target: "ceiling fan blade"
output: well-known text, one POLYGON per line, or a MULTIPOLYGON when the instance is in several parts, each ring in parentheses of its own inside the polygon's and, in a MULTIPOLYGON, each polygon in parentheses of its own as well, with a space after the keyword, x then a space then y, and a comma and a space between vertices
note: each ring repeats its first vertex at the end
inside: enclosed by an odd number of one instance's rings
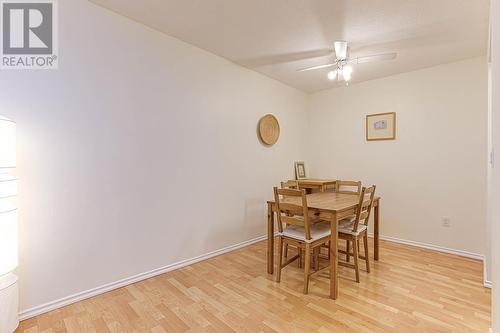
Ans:
POLYGON ((388 60, 392 60, 396 58, 397 57, 397 53, 386 53, 384 54, 380 54, 367 56, 359 57, 353 59, 349 61, 349 63, 358 64, 373 62, 383 61, 388 60))
POLYGON ((336 57, 339 60, 343 60, 347 58, 347 47, 348 49, 347 42, 345 41, 335 41, 334 45, 336 57))
POLYGON ((308 59, 312 58, 316 58, 333 55, 334 49, 316 49, 318 50, 313 50, 298 52, 278 54, 257 57, 251 58, 241 59, 237 59, 235 62, 246 67, 251 68, 255 68, 259 67, 279 64, 286 63, 308 59))
POLYGON ((314 70, 325 68, 331 67, 336 65, 338 63, 334 62, 336 63, 333 63, 321 65, 309 67, 297 70, 297 72, 300 72, 314 70))

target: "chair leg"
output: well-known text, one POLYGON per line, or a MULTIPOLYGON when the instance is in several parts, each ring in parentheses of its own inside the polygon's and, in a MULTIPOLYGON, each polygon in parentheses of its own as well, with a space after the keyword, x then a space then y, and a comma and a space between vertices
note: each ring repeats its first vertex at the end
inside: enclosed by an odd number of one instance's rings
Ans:
POLYGON ((368 239, 368 235, 369 234, 365 233, 363 240, 365 254, 366 268, 367 272, 370 273, 369 253, 368 239))
POLYGON ((298 255, 298 268, 302 268, 303 264, 302 249, 299 247, 297 247, 298 255))
POLYGON ((314 270, 316 266, 316 254, 314 249, 312 249, 311 265, 311 268, 314 270))
POLYGON ((283 254, 283 244, 284 242, 282 237, 279 237, 278 242, 279 251, 278 252, 279 257, 278 260, 278 267, 276 281, 279 283, 281 279, 282 262, 283 254))
POLYGON ((317 247, 313 249, 314 257, 314 269, 316 272, 319 268, 319 261, 320 247, 317 247))
POLYGON ((360 282, 359 273, 359 254, 358 249, 359 241, 356 237, 353 241, 353 248, 354 262, 356 278, 356 282, 358 283, 360 282))
POLYGON ((346 262, 350 262, 350 254, 349 256, 350 250, 350 241, 348 240, 346 240, 346 253, 347 251, 346 258, 346 262))
POLYGON ((308 294, 308 289, 310 273, 311 261, 311 252, 310 243, 306 243, 305 245, 304 258, 304 287, 303 292, 304 294, 308 294))
POLYGON ((284 249, 284 258, 287 259, 288 257, 288 244, 285 244, 284 249))

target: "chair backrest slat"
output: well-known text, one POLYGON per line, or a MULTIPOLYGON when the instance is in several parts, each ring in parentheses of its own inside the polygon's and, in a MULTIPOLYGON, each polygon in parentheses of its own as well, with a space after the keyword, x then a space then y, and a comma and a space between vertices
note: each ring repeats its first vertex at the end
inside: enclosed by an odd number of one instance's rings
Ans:
POLYGON ((301 215, 302 215, 303 211, 303 209, 301 205, 292 204, 288 203, 280 202, 280 207, 281 211, 287 212, 288 214, 301 215))
POLYGON ((296 225, 304 227, 304 220, 294 217, 286 215, 282 215, 281 218, 282 223, 296 225))
POLYGON ((289 180, 285 182, 281 182, 281 189, 299 189, 299 184, 297 180, 289 180))
POLYGON ((305 190, 279 189, 274 186, 274 192, 278 225, 279 232, 283 232, 283 223, 295 225, 304 227, 305 235, 305 239, 310 240, 311 238, 309 218, 306 195, 305 190))
POLYGON ((368 217, 368 213, 367 211, 363 211, 360 215, 360 221, 366 219, 368 217))
POLYGON ((335 192, 342 194, 349 194, 360 195, 361 191, 361 187, 362 185, 361 181, 347 181, 337 180, 335 184, 335 192))
POLYGON ((293 197, 301 197, 302 193, 302 191, 295 189, 277 189, 279 195, 293 197))
POLYGON ((353 227, 353 232, 357 232, 359 224, 362 223, 368 227, 370 215, 372 209, 375 192, 376 186, 372 185, 371 187, 367 188, 363 187, 360 194, 359 203, 357 208, 356 217, 353 227))
POLYGON ((365 193, 365 199, 362 203, 362 206, 360 207, 364 208, 368 207, 371 203, 371 199, 370 201, 369 196, 367 199, 366 196, 369 195, 365 193))

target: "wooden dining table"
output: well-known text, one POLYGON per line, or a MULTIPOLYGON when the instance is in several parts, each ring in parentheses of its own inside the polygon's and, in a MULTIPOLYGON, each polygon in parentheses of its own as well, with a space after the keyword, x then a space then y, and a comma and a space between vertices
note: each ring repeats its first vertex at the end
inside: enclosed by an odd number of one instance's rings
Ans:
MULTIPOLYGON (((359 202, 359 196, 351 194, 343 194, 332 192, 319 192, 306 195, 309 212, 318 216, 323 220, 330 221, 331 229, 330 254, 330 297, 337 300, 338 294, 338 221, 348 217, 354 215, 359 202)), ((276 203, 272 200, 267 202, 268 211, 267 267, 269 275, 274 273, 274 235, 275 231, 274 227, 276 207, 276 203)), ((373 205, 374 209, 374 259, 379 261, 379 227, 380 221, 379 217, 380 203, 380 197, 375 197, 373 205)), ((294 200, 298 200, 301 198, 284 198, 285 202, 295 203, 294 200)))

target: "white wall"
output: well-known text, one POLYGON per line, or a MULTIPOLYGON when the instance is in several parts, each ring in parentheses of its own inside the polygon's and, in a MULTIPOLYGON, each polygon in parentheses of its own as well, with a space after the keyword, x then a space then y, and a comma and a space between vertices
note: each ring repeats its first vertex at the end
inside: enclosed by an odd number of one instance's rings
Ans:
POLYGON ((310 99, 308 155, 309 167, 314 177, 333 177, 341 179, 360 179, 366 184, 377 184, 377 193, 383 197, 381 215, 381 235, 414 241, 484 255, 484 242, 486 210, 487 93, 487 67, 485 58, 477 58, 366 82, 313 94, 310 99), (397 141, 365 142, 365 114, 397 112, 397 141), (441 216, 451 217, 452 228, 442 227, 441 216))
POLYGON ((492 140, 495 151, 494 168, 492 171, 493 177, 493 182, 492 187, 493 189, 491 201, 492 205, 492 223, 490 231, 492 251, 492 281, 493 285, 492 298, 492 312, 493 332, 497 333, 500 332, 500 237, 500 142, 500 2, 497 0, 493 0, 491 12, 491 53, 492 57, 491 62, 491 88, 492 128, 493 132, 492 140))
POLYGON ((302 129, 306 120, 306 97, 303 93, 112 13, 83 0, 60 0, 60 69, 55 71, 2 71, 0 78, 0 113, 17 121, 20 228, 20 268, 21 311, 79 292, 257 237, 266 234, 265 201, 272 196, 272 186, 287 176, 293 177, 293 160, 303 159, 302 129), (256 133, 257 122, 265 113, 274 113, 281 120, 281 140, 272 148, 263 147, 258 141, 256 133))

